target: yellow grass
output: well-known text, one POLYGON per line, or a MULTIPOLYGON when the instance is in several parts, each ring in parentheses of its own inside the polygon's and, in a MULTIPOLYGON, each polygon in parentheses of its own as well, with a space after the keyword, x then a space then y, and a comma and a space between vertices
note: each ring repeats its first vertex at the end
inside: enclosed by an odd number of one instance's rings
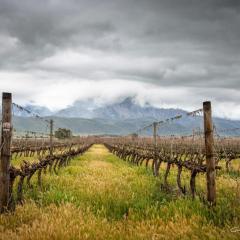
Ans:
MULTIPOLYGON (((211 210, 197 199, 193 201, 189 198, 181 198, 165 193, 160 190, 159 180, 155 179, 144 167, 131 166, 109 153, 103 145, 94 145, 88 152, 72 161, 70 165, 63 169, 56 175, 47 174, 43 176, 43 192, 38 191, 36 184, 33 190, 25 189, 24 195, 26 201, 23 206, 19 205, 14 213, 0 216, 0 240, 23 239, 97 239, 240 239, 239 208, 237 193, 237 182, 228 176, 218 176, 218 182, 220 189, 232 192, 228 199, 219 189, 219 205, 215 210, 211 210), (218 218, 222 218, 221 222, 218 218)), ((199 187, 204 187, 203 181, 204 175, 198 178, 199 187)), ((174 183, 175 173, 173 168, 169 181, 174 183)))

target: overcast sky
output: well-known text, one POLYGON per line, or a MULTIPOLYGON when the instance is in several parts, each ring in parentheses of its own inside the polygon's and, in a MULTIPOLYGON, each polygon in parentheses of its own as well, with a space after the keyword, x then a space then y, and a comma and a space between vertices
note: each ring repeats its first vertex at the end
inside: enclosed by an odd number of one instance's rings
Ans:
POLYGON ((106 103, 129 96, 135 96, 140 103, 148 102, 156 106, 165 107, 176 107, 192 110, 201 107, 203 101, 212 99, 215 115, 240 119, 240 0, 234 0, 66 0, 23 0, 0 0, 0 90, 13 92, 15 101, 24 104, 29 102, 50 107, 52 109, 59 109, 71 104, 78 99, 93 98, 98 101, 106 103))

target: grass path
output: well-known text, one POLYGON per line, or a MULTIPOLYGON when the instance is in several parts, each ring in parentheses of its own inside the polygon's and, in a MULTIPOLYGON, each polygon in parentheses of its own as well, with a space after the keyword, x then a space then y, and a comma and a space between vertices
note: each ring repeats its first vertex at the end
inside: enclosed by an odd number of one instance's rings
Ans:
POLYGON ((24 195, 26 200, 23 206, 18 206, 15 213, 0 216, 0 239, 92 239, 221 239, 239 239, 240 233, 232 233, 229 229, 239 223, 231 222, 231 226, 227 224, 221 226, 215 223, 208 209, 197 200, 193 202, 189 199, 175 198, 160 191, 159 184, 146 169, 132 166, 122 161, 107 151, 103 145, 95 145, 82 156, 75 158, 68 167, 61 169, 58 175, 45 174, 43 178, 44 189, 41 193, 35 185, 33 190, 25 189, 24 195))

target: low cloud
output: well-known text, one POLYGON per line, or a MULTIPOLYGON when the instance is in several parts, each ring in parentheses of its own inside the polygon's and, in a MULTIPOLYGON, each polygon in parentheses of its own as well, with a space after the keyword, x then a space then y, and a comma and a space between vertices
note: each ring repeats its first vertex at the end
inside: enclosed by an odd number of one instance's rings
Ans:
POLYGON ((71 104, 78 99, 91 98, 103 103, 110 103, 128 96, 134 96, 142 104, 147 102, 160 107, 177 107, 191 110, 197 108, 206 100, 213 100, 215 115, 240 119, 239 103, 240 89, 240 40, 240 2, 236 0, 207 0, 201 1, 193 0, 153 0, 145 1, 141 0, 93 1, 80 0, 76 1, 45 0, 41 1, 31 0, 24 1, 10 0, 0 0, 0 90, 13 92, 16 100, 23 104, 31 102, 37 104, 48 106, 52 109, 59 109, 71 104))

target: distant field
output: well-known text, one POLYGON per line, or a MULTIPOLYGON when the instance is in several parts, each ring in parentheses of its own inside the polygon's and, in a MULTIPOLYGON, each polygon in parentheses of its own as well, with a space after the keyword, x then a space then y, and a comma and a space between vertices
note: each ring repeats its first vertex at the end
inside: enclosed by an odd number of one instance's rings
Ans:
MULTIPOLYGON (((153 177, 152 172, 144 167, 133 166, 119 159, 113 155, 102 145, 95 145, 83 155, 72 160, 70 165, 61 169, 57 175, 43 174, 43 192, 38 190, 35 176, 33 189, 24 189, 25 202, 22 206, 18 205, 16 211, 12 214, 0 215, 0 239, 65 239, 188 239, 240 239, 240 180, 232 174, 219 172, 217 178, 217 207, 210 209, 197 198, 193 201, 190 196, 182 198, 173 187, 170 194, 160 190, 160 180, 153 177)), ((197 179, 198 192, 205 188, 205 175, 200 175, 197 179)), ((175 171, 171 171, 169 182, 173 184, 176 176, 175 171)), ((183 172, 183 183, 188 184, 187 172, 183 172)), ((237 160, 233 164, 234 170, 239 167, 237 160)), ((19 158, 12 162, 19 166, 19 158)))

